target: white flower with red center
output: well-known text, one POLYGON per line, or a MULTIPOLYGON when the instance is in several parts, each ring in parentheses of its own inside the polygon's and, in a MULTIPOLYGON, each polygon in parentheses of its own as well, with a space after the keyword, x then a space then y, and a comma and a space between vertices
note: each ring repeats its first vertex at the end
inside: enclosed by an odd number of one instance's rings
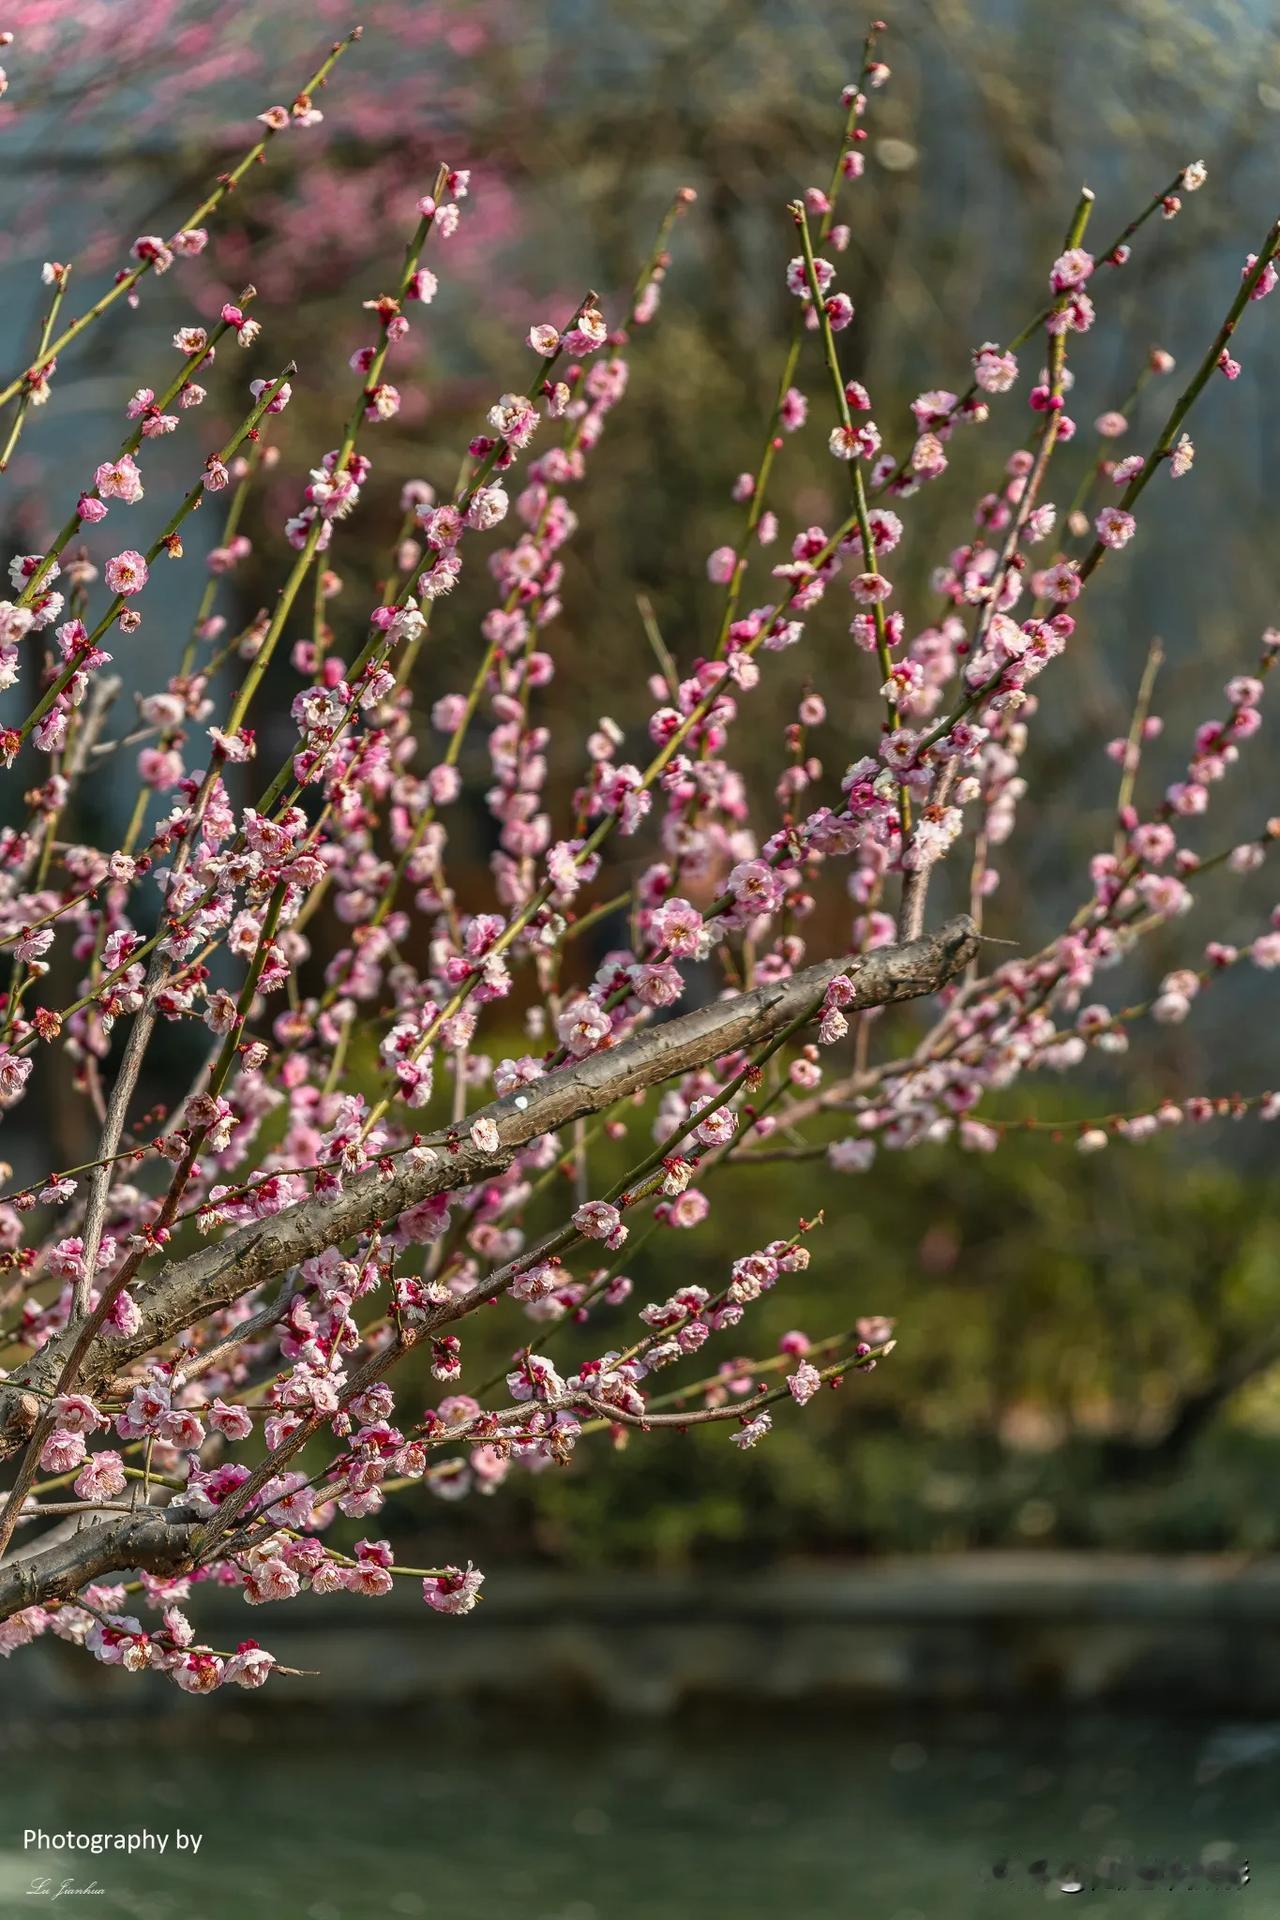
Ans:
POLYGON ((731 893, 738 908, 752 915, 765 915, 773 913, 782 901, 783 887, 776 871, 764 861, 753 860, 740 863, 729 872, 726 889, 731 893))
POLYGON ((158 235, 145 235, 137 237, 130 249, 131 256, 142 263, 151 265, 157 274, 163 274, 173 262, 173 252, 158 235))
POLYGON ((704 944, 704 924, 702 916, 686 899, 675 897, 655 909, 650 920, 650 934, 659 945, 678 958, 698 958, 704 944))
POLYGON ((588 1201, 579 1206, 572 1216, 573 1225, 585 1238, 602 1241, 613 1249, 620 1245, 628 1235, 617 1208, 608 1202, 598 1201, 588 1201))
MULTIPOLYGON (((809 274, 805 259, 803 255, 794 257, 787 265, 785 277, 788 291, 801 298, 809 297, 811 293, 809 274)), ((815 281, 821 294, 825 294, 835 280, 835 268, 826 259, 816 258, 813 264, 815 281)))
POLYGON ((391 1569, 394 1563, 394 1556, 389 1542, 361 1540, 356 1545, 354 1551, 356 1566, 347 1570, 346 1590, 369 1597, 376 1597, 390 1592, 394 1584, 391 1569))
MULTIPOLYGON (((716 1147, 726 1144, 735 1134, 738 1116, 726 1105, 717 1105, 700 1120, 695 1130, 695 1137, 703 1146, 716 1147)), ((715 1097, 709 1095, 706 1100, 695 1104, 693 1111, 698 1112, 715 1097)))
POLYGON ((553 1364, 546 1358, 535 1353, 527 1353, 513 1370, 506 1375, 508 1389, 515 1400, 522 1403, 530 1400, 547 1401, 559 1399, 565 1394, 565 1384, 553 1364))
POLYGON ((787 1385, 793 1399, 798 1406, 803 1406, 821 1389, 821 1377, 816 1367, 807 1359, 802 1361, 795 1373, 787 1376, 787 1385))
POLYGON ((105 462, 98 467, 95 473, 95 485, 99 494, 105 499, 116 499, 127 504, 132 504, 141 499, 144 491, 140 472, 132 456, 125 454, 110 462, 105 462))
POLYGON ((509 504, 508 495, 500 485, 490 485, 477 489, 469 502, 466 515, 467 526, 477 530, 487 531, 500 523, 506 516, 509 504))
POLYGON ((237 1651, 224 1662, 223 1681, 249 1689, 262 1686, 278 1663, 275 1656, 250 1639, 238 1644, 237 1651))
POLYGON ((879 754, 885 766, 894 771, 905 771, 911 768, 915 759, 919 736, 914 730, 907 727, 899 727, 881 739, 879 754))
POLYGON ((203 1694, 216 1690, 223 1682, 225 1667, 224 1660, 205 1647, 188 1652, 171 1670, 171 1677, 181 1690, 194 1694, 203 1694))
POLYGON ((248 1438, 253 1433, 253 1417, 246 1408, 229 1404, 216 1397, 208 1414, 209 1425, 225 1438, 233 1442, 248 1438))
POLYGON ((1108 548, 1118 549, 1126 545, 1132 538, 1136 528, 1136 521, 1131 513, 1116 507, 1104 507, 1095 519, 1095 531, 1100 542, 1108 548))
POLYGON ((477 1604, 484 1575, 469 1562, 465 1570, 453 1566, 423 1578, 423 1598, 434 1611, 449 1615, 462 1615, 470 1613, 477 1604))
POLYGON ((565 1009, 557 1022, 557 1033, 562 1045, 576 1058, 583 1058, 597 1049, 612 1034, 612 1023, 608 1014, 598 1003, 584 996, 565 1009))
POLYGON ((79 1499, 96 1502, 117 1498, 126 1490, 127 1480, 122 1458, 118 1452, 107 1449, 89 1456, 82 1466, 73 1483, 74 1492, 79 1499))
POLYGON ((462 563, 459 555, 449 552, 441 555, 428 571, 419 576, 417 585, 420 598, 433 601, 451 592, 460 576, 462 563))
POLYGON ((860 424, 840 425, 831 430, 828 439, 829 450, 837 459, 852 460, 856 458, 873 459, 880 448, 881 440, 879 432, 874 422, 867 421, 860 424))
POLYGON ((161 1417, 156 1427, 156 1436, 166 1444, 184 1452, 196 1452, 204 1443, 206 1436, 204 1425, 193 1409, 172 1409, 161 1417))
MULTIPOLYGON (((10 579, 15 589, 25 589, 43 564, 44 556, 38 554, 16 555, 11 561, 9 569, 10 579)), ((46 586, 59 577, 60 568, 52 560, 43 570, 42 583, 46 586)))
POLYGON ((390 420, 400 410, 401 398, 398 388, 389 383, 381 382, 367 391, 364 418, 372 423, 390 420))
POLYGON ((26 932, 15 942, 13 950, 16 958, 20 961, 29 966, 40 961, 41 957, 53 943, 54 933, 52 927, 44 927, 26 932))
POLYGON ((1045 597, 1060 604, 1075 601, 1081 590, 1081 583, 1075 566, 1070 562, 1062 561, 1047 569, 1041 578, 1040 590, 1045 597))
POLYGON ((106 562, 104 573, 107 586, 118 596, 125 597, 138 593, 146 586, 149 575, 149 570, 145 558, 135 550, 125 550, 106 562))
MULTIPOLYGON (((255 399, 261 399, 266 392, 273 392, 273 398, 269 401, 266 410, 269 415, 283 413, 292 396, 292 387, 288 381, 279 382, 265 379, 255 379, 249 383, 249 390, 255 399)), ((190 404, 187 396, 198 389, 187 388, 184 392, 182 404, 190 404)))
POLYGON ((850 590, 854 598, 860 605, 869 606, 880 604, 890 598, 893 590, 891 582, 883 575, 876 572, 863 572, 855 576, 850 584, 850 590))
POLYGON ((989 394, 1002 394, 1010 389, 1018 376, 1018 363, 1014 354, 1001 348, 997 343, 987 342, 973 353, 975 385, 989 394))
POLYGON ((876 554, 891 552, 899 544, 903 533, 903 525, 900 517, 888 509, 875 508, 868 514, 868 521, 876 554))
POLYGON ((574 356, 590 355, 604 345, 608 337, 608 329, 603 316, 597 308, 589 307, 580 314, 572 327, 564 336, 561 344, 565 352, 574 356))
POLYGON ((301 1587, 299 1576, 284 1559, 273 1555, 254 1559, 246 1574, 244 1590, 246 1602, 251 1605, 261 1605, 296 1597, 301 1587))
POLYGON ((510 447, 523 448, 529 443, 539 423, 538 413, 527 396, 505 392, 487 414, 487 423, 510 447))
POLYGON ((59 1427, 65 1431, 86 1434, 107 1429, 111 1423, 86 1396, 76 1393, 58 1395, 53 1404, 52 1413, 59 1427))
POLYGON ((1058 257, 1051 270, 1050 285, 1055 294, 1081 288, 1093 272, 1095 263, 1092 255, 1082 248, 1077 247, 1068 250, 1058 257))
POLYGON ((86 1455, 85 1431, 55 1428, 45 1439, 40 1456, 40 1467, 45 1473, 62 1474, 80 1466, 86 1455))

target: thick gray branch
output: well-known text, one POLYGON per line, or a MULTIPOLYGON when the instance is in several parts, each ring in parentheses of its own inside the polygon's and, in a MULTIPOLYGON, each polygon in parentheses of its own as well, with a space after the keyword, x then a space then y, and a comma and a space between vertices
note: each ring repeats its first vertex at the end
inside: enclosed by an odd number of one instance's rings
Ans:
POLYGON ((143 1509, 137 1516, 106 1524, 91 1525, 47 1547, 15 1556, 0 1566, 0 1621, 31 1605, 72 1599, 85 1584, 103 1575, 136 1570, 169 1577, 190 1570, 192 1550, 199 1523, 187 1509, 143 1509))
MULTIPOLYGON (((500 1144, 490 1151, 448 1131, 429 1136, 432 1157, 414 1164, 400 1160, 355 1176, 335 1197, 309 1199, 164 1267, 134 1294, 142 1314, 139 1331, 127 1340, 98 1340, 87 1355, 77 1383, 91 1393, 125 1364, 302 1261, 394 1218, 425 1199, 465 1187, 506 1168, 517 1151, 536 1139, 666 1080, 770 1039, 820 998, 831 978, 845 972, 854 985, 853 1010, 910 999, 936 991, 965 966, 977 950, 978 936, 971 920, 961 915, 924 939, 816 964, 786 979, 697 1009, 547 1075, 544 1079, 488 1105, 470 1118, 493 1121, 500 1144)), ((42 1395, 54 1392, 70 1341, 58 1336, 0 1386, 0 1458, 12 1453, 32 1430, 42 1395)))

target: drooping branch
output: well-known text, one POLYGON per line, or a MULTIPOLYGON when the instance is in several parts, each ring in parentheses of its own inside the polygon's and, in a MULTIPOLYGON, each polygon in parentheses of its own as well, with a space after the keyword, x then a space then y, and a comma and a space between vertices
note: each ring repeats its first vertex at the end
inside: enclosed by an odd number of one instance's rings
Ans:
MULTIPOLYGON (((471 1120, 491 1120, 499 1136, 496 1149, 449 1129, 424 1138, 424 1152, 371 1168, 349 1181, 339 1195, 305 1200, 164 1267, 136 1292, 141 1325, 126 1339, 96 1340, 76 1366, 76 1386, 91 1393, 125 1365, 308 1258, 390 1220, 426 1199, 473 1184, 507 1168, 516 1152, 536 1139, 671 1078, 773 1037, 820 997, 830 980, 843 972, 853 984, 852 1011, 934 993, 975 955, 979 938, 968 916, 958 916, 926 938, 818 963, 788 978, 706 1006, 642 1032, 617 1047, 592 1054, 482 1108, 471 1120)), ((0 1384, 0 1457, 9 1457, 29 1436, 49 1395, 66 1388, 74 1337, 63 1333, 0 1384)))

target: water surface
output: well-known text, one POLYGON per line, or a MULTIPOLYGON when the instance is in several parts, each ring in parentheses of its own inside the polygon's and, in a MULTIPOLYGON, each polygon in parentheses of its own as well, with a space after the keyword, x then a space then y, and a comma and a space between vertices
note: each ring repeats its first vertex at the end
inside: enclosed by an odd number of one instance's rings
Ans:
POLYGON ((105 1891, 68 1898, 56 1911, 140 1920, 354 1920, 393 1914, 432 1920, 687 1920, 733 1915, 735 1920, 935 1920, 1014 1920, 1063 1902, 1114 1915, 1280 1917, 1280 1726, 1111 1720, 1049 1710, 1040 1718, 895 1716, 870 1722, 853 1713, 743 1716, 713 1728, 586 1726, 576 1731, 546 1715, 481 1722, 301 1720, 287 1730, 251 1709, 226 1717, 184 1712, 173 1721, 10 1726, 0 1750, 0 1911, 5 1917, 51 1910, 27 1890, 38 1876, 105 1891), (198 1858, 40 1857, 22 1850, 22 1829, 183 1830, 204 1834, 198 1858))

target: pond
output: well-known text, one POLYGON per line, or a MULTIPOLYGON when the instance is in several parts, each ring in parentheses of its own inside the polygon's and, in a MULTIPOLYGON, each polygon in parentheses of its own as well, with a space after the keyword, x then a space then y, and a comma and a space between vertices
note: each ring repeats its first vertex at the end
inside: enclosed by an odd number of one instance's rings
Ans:
POLYGON ((731 1915, 737 1920, 935 1920, 1020 1919, 1050 1903, 1157 1920, 1205 1915, 1280 1916, 1280 1727, 1099 1718, 1050 1709, 1038 1718, 810 1715, 747 1714, 709 1726, 573 1725, 553 1715, 482 1722, 419 1718, 382 1731, 370 1721, 304 1718, 290 1726, 250 1710, 230 1717, 183 1713, 174 1720, 9 1726, 0 1747, 0 1914, 37 1914, 65 1881, 80 1890, 59 1912, 142 1920, 356 1920, 387 1915, 428 1920, 674 1920, 731 1915), (200 1834, 200 1852, 131 1858, 23 1851, 23 1829, 200 1834))

